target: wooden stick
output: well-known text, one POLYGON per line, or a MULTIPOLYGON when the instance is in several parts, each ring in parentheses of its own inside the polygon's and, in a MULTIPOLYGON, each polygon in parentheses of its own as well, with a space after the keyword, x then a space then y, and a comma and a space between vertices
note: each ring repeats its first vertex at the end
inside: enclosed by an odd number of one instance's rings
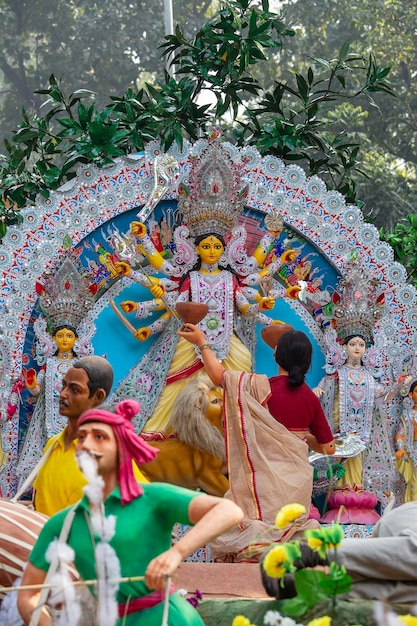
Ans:
MULTIPOLYGON (((58 584, 48 583, 50 584, 42 584, 22 585, 7 587, 0 587, 0 591, 5 593, 8 592, 22 590, 35 590, 44 588, 49 589, 59 586, 58 584)), ((107 581, 110 583, 115 583, 134 582, 144 580, 146 576, 137 576, 133 577, 125 577, 118 579, 114 579, 107 581)), ((97 579, 90 580, 74 580, 71 584, 75 586, 79 586, 86 585, 84 586, 94 585, 98 583, 97 579)))
POLYGON ((166 581, 165 595, 164 602, 163 614, 161 626, 168 626, 168 620, 169 602, 170 592, 171 580, 170 576, 167 576, 166 581))
POLYGON ((123 314, 119 309, 113 299, 114 298, 110 298, 110 305, 112 309, 123 324, 131 333, 134 337, 136 333, 136 328, 125 318, 123 314))

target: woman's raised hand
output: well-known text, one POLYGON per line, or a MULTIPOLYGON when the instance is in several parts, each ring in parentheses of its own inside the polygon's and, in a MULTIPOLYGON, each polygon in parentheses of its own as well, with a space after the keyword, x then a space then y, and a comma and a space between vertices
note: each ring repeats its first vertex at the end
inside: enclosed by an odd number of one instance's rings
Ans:
POLYGON ((190 323, 185 323, 178 331, 178 335, 184 338, 191 343, 199 347, 207 343, 206 338, 202 330, 195 325, 190 323))

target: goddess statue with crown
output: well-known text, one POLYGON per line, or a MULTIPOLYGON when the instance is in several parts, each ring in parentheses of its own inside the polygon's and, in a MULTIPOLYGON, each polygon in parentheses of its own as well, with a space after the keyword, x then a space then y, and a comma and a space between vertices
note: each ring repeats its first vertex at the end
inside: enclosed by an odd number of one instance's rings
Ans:
MULTIPOLYGON (((338 289, 333 295, 330 310, 326 321, 330 326, 325 332, 325 341, 327 346, 326 365, 326 375, 313 391, 321 400, 325 414, 334 433, 358 435, 364 446, 363 452, 347 459, 345 463, 346 472, 336 486, 348 496, 350 489, 360 498, 365 491, 364 498, 372 494, 376 497, 373 507, 379 501, 386 501, 386 495, 395 479, 394 457, 390 440, 389 427, 384 404, 409 384, 409 377, 402 377, 395 383, 382 381, 380 375, 383 356, 383 342, 374 329, 375 323, 382 317, 384 309, 384 295, 378 292, 378 282, 366 277, 357 258, 353 253, 344 278, 340 279, 338 289)), ((361 522, 364 520, 349 518, 348 522, 361 522)))
POLYGON ((66 419, 59 414, 59 396, 62 378, 77 358, 89 355, 93 352, 91 341, 96 327, 88 315, 94 304, 94 299, 86 279, 80 275, 75 264, 67 257, 55 274, 47 273, 43 285, 37 285, 41 314, 34 323, 35 337, 35 359, 40 368, 37 374, 33 368, 24 371, 24 377, 27 389, 37 399, 19 457, 17 469, 19 484, 23 483, 40 459, 47 440, 61 431, 66 424, 66 419))
MULTIPOLYGON (((255 322, 266 325, 277 323, 263 312, 274 307, 275 298, 285 296, 286 292, 272 276, 283 264, 293 260, 295 253, 290 250, 273 259, 268 267, 263 265, 271 246, 282 230, 283 222, 277 214, 265 220, 268 229, 250 257, 244 249, 246 230, 236 222, 244 207, 245 190, 239 165, 217 140, 211 140, 193 162, 187 186, 183 186, 178 208, 183 217, 183 223, 175 229, 174 236, 176 250, 172 259, 164 259, 153 243, 144 224, 140 222, 132 222, 130 236, 135 238, 151 267, 170 278, 158 278, 133 269, 128 263, 118 263, 119 270, 138 283, 149 288, 155 300, 148 302, 125 301, 120 304, 125 313, 136 312, 136 318, 144 318, 153 310, 166 310, 160 318, 148 326, 139 329, 135 335, 142 342, 155 333, 163 331, 146 356, 130 373, 112 398, 135 397, 140 401, 146 423, 142 435, 155 438, 166 435, 166 424, 174 400, 183 387, 203 366, 199 350, 177 335, 178 321, 175 308, 181 303, 191 302, 206 305, 208 311, 199 323, 216 355, 226 368, 250 372, 255 339, 253 330, 255 322)), ((144 421, 135 427, 141 431, 144 421)))
POLYGON ((413 380, 408 393, 403 402, 403 411, 395 431, 394 438, 394 444, 396 461, 398 470, 405 480, 406 486, 404 497, 405 502, 417 501, 417 380, 413 380))

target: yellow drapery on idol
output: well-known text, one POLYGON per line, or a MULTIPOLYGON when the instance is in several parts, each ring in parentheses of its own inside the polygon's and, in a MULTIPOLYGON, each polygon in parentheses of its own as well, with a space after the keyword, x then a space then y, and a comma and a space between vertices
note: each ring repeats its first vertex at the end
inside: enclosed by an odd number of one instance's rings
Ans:
MULTIPOLYGON (((193 377, 197 376, 202 371, 201 367, 189 375, 166 385, 162 392, 153 414, 146 424, 141 434, 145 437, 155 433, 162 433, 167 434, 165 431, 167 423, 171 414, 173 403, 176 397, 189 381, 193 377)), ((232 335, 230 345, 229 355, 221 362, 225 369, 250 372, 251 364, 251 357, 249 351, 243 343, 238 339, 236 335, 232 335)), ((169 367, 167 379, 168 381, 179 373, 196 363, 196 353, 193 346, 182 338, 179 338, 176 351, 173 359, 169 367)))

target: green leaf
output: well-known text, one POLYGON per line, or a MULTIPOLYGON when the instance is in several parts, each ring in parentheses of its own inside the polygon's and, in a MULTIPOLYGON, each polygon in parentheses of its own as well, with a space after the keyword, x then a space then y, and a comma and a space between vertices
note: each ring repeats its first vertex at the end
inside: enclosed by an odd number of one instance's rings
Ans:
POLYGON ((74 132, 79 129, 80 129, 80 125, 74 120, 67 118, 61 118, 57 120, 59 124, 65 128, 73 130, 74 132))
POLYGON ((350 41, 348 40, 346 41, 345 41, 340 50, 339 55, 340 59, 345 59, 348 54, 350 46, 350 41))
POLYGON ((308 99, 308 94, 309 90, 308 85, 305 79, 302 75, 297 73, 296 77, 299 93, 302 99, 306 102, 308 99))
POLYGON ((81 128, 82 127, 85 131, 87 127, 87 124, 91 121, 93 114, 94 108, 94 104, 92 105, 87 109, 81 101, 78 106, 78 116, 81 128))
POLYGON ((287 600, 279 601, 279 607, 281 612, 290 617, 299 617, 303 615, 307 612, 311 605, 302 598, 298 596, 287 600))
POLYGON ((351 587, 352 578, 346 574, 345 575, 333 581, 329 576, 319 582, 320 587, 328 596, 332 596, 349 592, 351 587))
POLYGON ((325 599, 329 594, 321 588, 321 582, 329 578, 328 574, 322 571, 311 569, 302 569, 304 570, 299 570, 294 573, 295 584, 298 596, 306 602, 310 607, 315 605, 318 602, 325 599))
POLYGON ((340 74, 337 74, 336 77, 337 81, 338 80, 344 90, 346 87, 346 81, 344 76, 340 74))
POLYGON ((43 177, 45 182, 49 184, 52 184, 59 180, 61 171, 59 168, 55 167, 51 167, 45 172, 43 177))
POLYGON ((19 130, 18 130, 13 137, 13 140, 19 142, 28 142, 39 137, 39 134, 37 130, 33 130, 28 128, 23 128, 19 130))

